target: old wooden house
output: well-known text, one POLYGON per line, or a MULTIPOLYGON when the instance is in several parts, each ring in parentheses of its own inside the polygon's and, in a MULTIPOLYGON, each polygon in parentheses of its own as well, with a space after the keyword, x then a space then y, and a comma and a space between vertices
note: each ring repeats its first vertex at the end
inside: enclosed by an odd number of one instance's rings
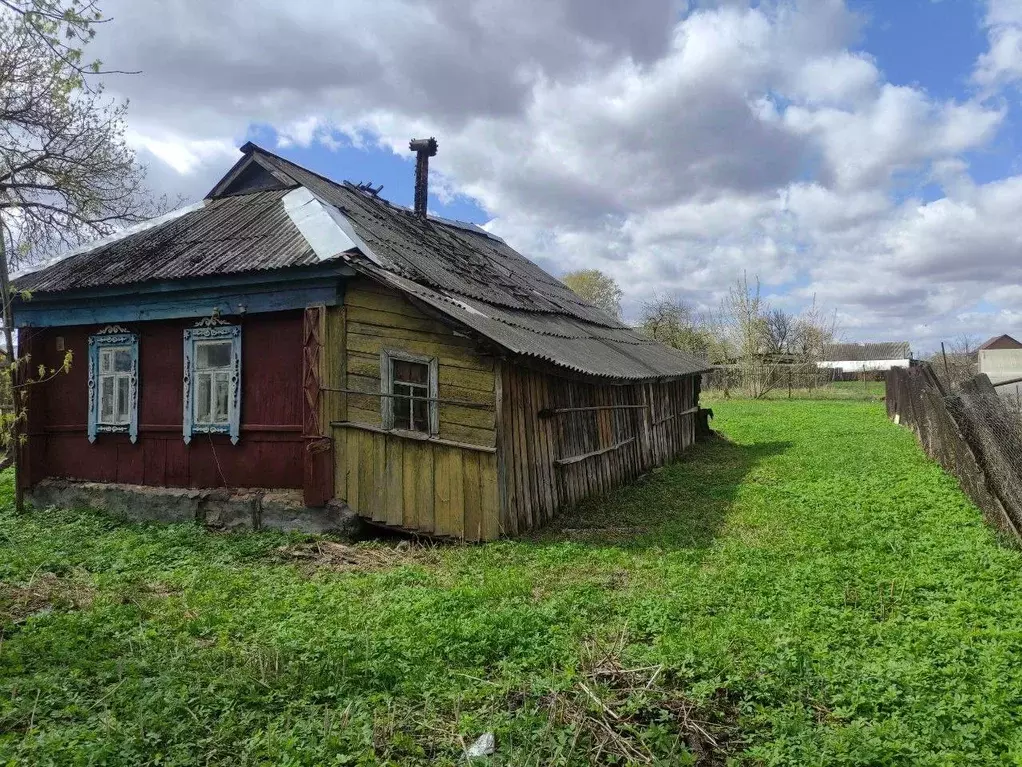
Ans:
MULTIPOLYGON (((201 202, 125 231, 16 280, 32 296, 14 308, 20 347, 33 363, 55 367, 71 351, 71 371, 28 389, 28 421, 21 482, 30 492, 52 481, 151 494, 154 488, 203 488, 258 497, 271 492, 299 494, 305 507, 346 507, 372 523, 433 535, 484 541, 538 527, 565 506, 614 487, 674 458, 694 441, 701 360, 655 343, 585 302, 499 238, 473 225, 426 215, 428 160, 437 146, 433 140, 412 142, 418 153, 415 210, 389 204, 371 187, 334 182, 249 143, 241 159, 201 202)), ((270 524, 256 512, 252 524, 270 524)))

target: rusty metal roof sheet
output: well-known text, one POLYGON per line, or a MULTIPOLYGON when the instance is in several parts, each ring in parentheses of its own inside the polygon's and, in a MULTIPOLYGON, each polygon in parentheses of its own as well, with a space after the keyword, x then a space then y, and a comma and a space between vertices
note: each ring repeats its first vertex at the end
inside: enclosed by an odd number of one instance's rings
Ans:
POLYGON ((1017 349, 1022 348, 1022 343, 1011 336, 1006 334, 996 336, 992 337, 978 347, 977 351, 982 351, 995 349, 999 350, 1008 349, 1017 349))

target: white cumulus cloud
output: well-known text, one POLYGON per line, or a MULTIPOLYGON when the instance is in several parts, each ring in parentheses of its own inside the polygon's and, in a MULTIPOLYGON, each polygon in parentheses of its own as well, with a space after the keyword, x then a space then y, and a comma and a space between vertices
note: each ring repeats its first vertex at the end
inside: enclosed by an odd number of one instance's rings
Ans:
POLYGON ((852 338, 909 338, 922 346, 963 323, 1010 318, 1019 297, 1003 291, 1005 281, 1022 280, 1020 243, 1013 225, 1022 218, 1022 177, 974 183, 968 164, 970 153, 990 145, 1010 116, 990 90, 1022 77, 1022 3, 990 0, 982 21, 991 43, 971 74, 977 94, 938 101, 918 85, 887 81, 870 52, 856 47, 865 20, 839 0, 614 3, 579 0, 352 0, 341 8, 326 1, 233 3, 168 0, 158 15, 138 2, 111 0, 105 9, 115 18, 96 41, 102 60, 145 75, 113 81, 110 88, 131 99, 131 141, 153 159, 156 181, 201 195, 233 159, 227 149, 254 123, 275 128, 281 146, 378 145, 404 155, 412 135, 437 135, 442 149, 432 163, 443 199, 470 196, 492 216, 489 227, 554 273, 585 267, 603 268, 622 284, 631 316, 653 292, 679 294, 699 307, 710 308, 742 271, 761 276, 767 291, 788 307, 816 298, 836 311, 852 338), (995 307, 992 313, 971 309, 982 301, 995 307))

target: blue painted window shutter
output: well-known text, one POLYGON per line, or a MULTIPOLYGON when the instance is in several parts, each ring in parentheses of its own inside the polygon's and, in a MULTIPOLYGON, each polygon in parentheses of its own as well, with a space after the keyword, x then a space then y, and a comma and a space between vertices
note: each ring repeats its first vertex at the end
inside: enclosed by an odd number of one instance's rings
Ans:
POLYGON ((90 443, 95 443, 98 433, 128 433, 131 442, 136 443, 138 435, 138 422, 139 346, 138 335, 118 326, 109 326, 89 337, 88 368, 88 395, 89 399, 87 432, 90 443))
POLYGON ((194 434, 229 434, 234 445, 240 440, 241 390, 241 326, 229 324, 215 317, 201 320, 193 328, 184 330, 183 429, 184 443, 189 444, 194 434))

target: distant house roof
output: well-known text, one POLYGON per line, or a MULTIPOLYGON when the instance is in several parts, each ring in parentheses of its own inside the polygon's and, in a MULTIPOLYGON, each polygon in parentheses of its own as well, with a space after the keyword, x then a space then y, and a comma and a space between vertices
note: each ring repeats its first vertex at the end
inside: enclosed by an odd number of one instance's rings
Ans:
POLYGON ((979 351, 989 350, 1010 349, 1022 349, 1022 343, 1006 333, 998 336, 994 336, 978 347, 979 351))
POLYGON ((242 148, 244 155, 201 203, 148 223, 16 280, 17 288, 42 293, 249 272, 280 268, 299 268, 335 260, 396 289, 515 354, 534 357, 587 375, 637 380, 694 374, 710 368, 704 360, 652 341, 585 301, 499 238, 474 225, 433 217, 421 218, 412 211, 379 198, 376 192, 350 183, 335 182, 249 143, 242 148))
POLYGON ((865 342, 857 343, 829 344, 824 346, 822 358, 823 361, 854 361, 859 362, 877 360, 897 360, 910 358, 910 342, 865 342))

